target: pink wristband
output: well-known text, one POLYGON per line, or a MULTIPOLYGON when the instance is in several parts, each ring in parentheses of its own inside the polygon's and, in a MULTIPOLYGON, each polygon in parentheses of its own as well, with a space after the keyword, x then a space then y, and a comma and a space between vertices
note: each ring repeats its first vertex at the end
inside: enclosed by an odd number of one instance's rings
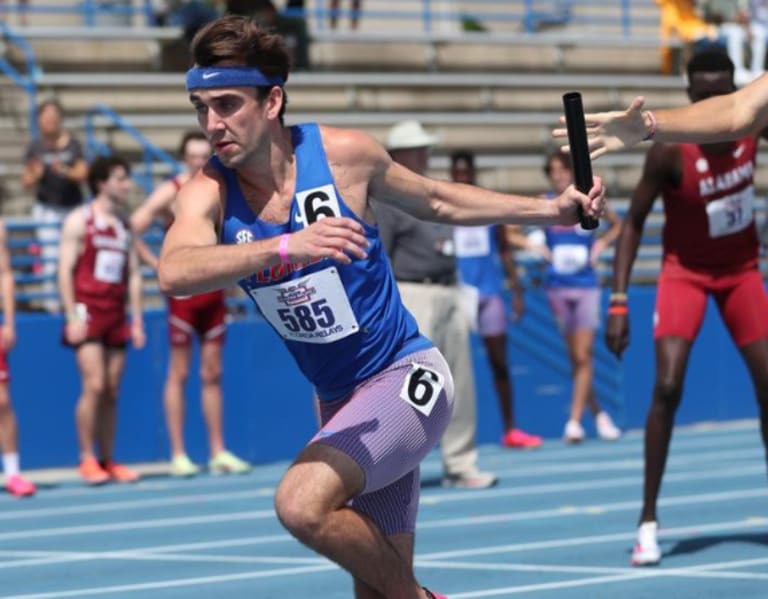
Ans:
POLYGON ((291 235, 287 233, 282 235, 281 235, 279 243, 279 255, 281 260, 281 264, 286 265, 292 264, 291 263, 288 253, 288 241, 291 235))
POLYGON ((655 135, 657 131, 657 122, 655 116, 652 111, 649 110, 644 113, 648 116, 650 123, 650 128, 643 139, 645 141, 652 140, 655 135))

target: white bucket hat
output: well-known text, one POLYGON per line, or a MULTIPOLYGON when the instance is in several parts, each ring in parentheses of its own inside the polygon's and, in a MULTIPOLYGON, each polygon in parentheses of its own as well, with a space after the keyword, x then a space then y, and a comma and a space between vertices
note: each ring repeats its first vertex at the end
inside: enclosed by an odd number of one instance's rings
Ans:
POLYGON ((391 128, 388 133, 386 143, 387 150, 409 149, 433 146, 438 141, 438 137, 427 132, 417 120, 406 120, 398 123, 391 128))

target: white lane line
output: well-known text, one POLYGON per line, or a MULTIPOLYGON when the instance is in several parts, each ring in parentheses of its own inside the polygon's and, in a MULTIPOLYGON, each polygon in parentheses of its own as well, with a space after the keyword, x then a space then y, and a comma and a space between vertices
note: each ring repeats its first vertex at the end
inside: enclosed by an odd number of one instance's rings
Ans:
MULTIPOLYGON (((560 518, 578 515, 591 515, 639 509, 641 505, 641 500, 632 500, 605 504, 579 505, 570 505, 552 509, 535 510, 505 514, 494 514, 482 516, 469 516, 422 521, 417 524, 417 530, 466 526, 491 525, 524 520, 560 518)), ((664 498, 659 501, 660 507, 666 507, 738 500, 768 497, 768 489, 764 488, 701 494, 684 495, 664 498)))
POLYGON ((0 513, 0 521, 47 517, 85 513, 90 514, 94 513, 136 509, 142 510, 154 507, 173 507, 192 504, 197 505, 208 503, 266 497, 270 499, 274 496, 274 488, 269 487, 256 490, 233 492, 189 495, 166 498, 149 498, 97 503, 53 508, 25 509, 7 510, 0 513))
POLYGON ((323 571, 338 570, 338 566, 331 564, 323 565, 278 569, 256 572, 189 578, 180 578, 154 582, 96 587, 89 587, 70 590, 17 595, 8 595, 0 596, 0 599, 57 599, 71 597, 95 596, 120 593, 131 593, 135 596, 138 591, 144 591, 205 585, 290 575, 292 576, 323 571))
MULTIPOLYGON (((141 520, 93 525, 31 529, 4 533, 0 533, 0 541, 60 536, 98 534, 109 531, 141 530, 255 520, 275 519, 273 510, 255 510, 213 515, 141 520)), ((523 520, 560 518, 588 514, 597 514, 638 509, 640 505, 639 500, 602 504, 587 504, 557 507, 553 509, 535 510, 483 516, 470 516, 422 521, 418 524, 418 529, 443 528, 467 526, 489 525, 523 520)), ((768 496, 768 488, 666 497, 660 500, 660 506, 665 507, 747 499, 768 496)))
POLYGON ((142 530, 150 529, 197 525, 265 519, 274 519, 274 510, 256 510, 252 511, 233 512, 228 514, 140 520, 103 524, 48 528, 26 530, 4 533, 0 533, 0 541, 58 536, 94 534, 98 534, 109 531, 142 530))
MULTIPOLYGON (((451 570, 530 572, 538 572, 572 574, 634 574, 639 572, 636 568, 573 566, 566 566, 543 564, 520 564, 476 562, 463 562, 416 559, 416 567, 451 570)), ((722 571, 731 564, 718 564, 721 568, 716 571, 710 571, 707 566, 696 568, 666 568, 648 571, 648 576, 726 579, 761 580, 768 580, 768 574, 744 572, 722 571)))
MULTIPOLYGON (((543 550, 558 548, 619 542, 627 542, 632 543, 636 538, 636 531, 607 534, 589 536, 569 537, 539 541, 472 548, 419 554, 417 558, 427 560, 461 558, 475 556, 543 550)), ((681 527, 659 529, 659 539, 665 541, 671 537, 700 535, 704 533, 731 531, 750 529, 754 530, 768 527, 768 518, 756 519, 756 518, 705 524, 698 524, 681 527)))
MULTIPOLYGON (((577 482, 570 482, 552 483, 512 488, 501 487, 484 490, 478 490, 469 494, 465 491, 422 494, 421 503, 425 505, 437 505, 450 502, 474 502, 480 499, 494 499, 504 497, 520 496, 551 493, 563 493, 572 491, 619 488, 629 486, 640 486, 643 480, 641 476, 607 478, 602 480, 589 480, 577 482)), ((730 469, 726 472, 709 470, 685 473, 677 473, 665 474, 664 483, 685 482, 713 479, 734 478, 756 474, 764 474, 766 469, 764 464, 730 469)))
POLYGON ((621 574, 598 576, 558 582, 512 586, 457 593, 450 593, 451 599, 469 599, 481 597, 504 596, 546 590, 563 589, 642 579, 671 577, 718 578, 736 580, 756 581, 768 579, 768 575, 736 572, 708 572, 706 568, 715 567, 730 567, 738 562, 726 562, 692 568, 670 569, 628 569, 621 574))

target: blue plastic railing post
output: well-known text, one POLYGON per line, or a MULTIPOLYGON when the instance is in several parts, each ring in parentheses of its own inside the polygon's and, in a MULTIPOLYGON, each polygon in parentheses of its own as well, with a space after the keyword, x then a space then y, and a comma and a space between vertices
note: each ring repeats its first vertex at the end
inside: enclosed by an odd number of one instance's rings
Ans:
POLYGON ((94 0, 84 0, 83 5, 83 13, 86 26, 91 27, 95 26, 96 22, 96 8, 94 0))
POLYGON ((426 34, 432 30, 432 13, 431 9, 430 0, 422 0, 423 12, 423 29, 426 34))
POLYGON ((622 0, 622 28, 624 36, 629 36, 631 33, 631 11, 630 0, 622 0))

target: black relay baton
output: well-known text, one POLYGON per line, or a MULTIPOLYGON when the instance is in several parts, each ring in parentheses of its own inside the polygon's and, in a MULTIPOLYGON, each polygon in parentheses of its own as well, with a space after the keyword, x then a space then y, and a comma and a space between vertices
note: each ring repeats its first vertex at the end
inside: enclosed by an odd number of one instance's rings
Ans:
MULTIPOLYGON (((593 178, 581 94, 577 92, 570 92, 563 95, 563 103, 575 184, 576 189, 585 194, 589 192, 593 183, 593 178)), ((581 228, 588 230, 596 229, 599 225, 598 219, 584 215, 582 206, 578 206, 578 212, 581 228)))

